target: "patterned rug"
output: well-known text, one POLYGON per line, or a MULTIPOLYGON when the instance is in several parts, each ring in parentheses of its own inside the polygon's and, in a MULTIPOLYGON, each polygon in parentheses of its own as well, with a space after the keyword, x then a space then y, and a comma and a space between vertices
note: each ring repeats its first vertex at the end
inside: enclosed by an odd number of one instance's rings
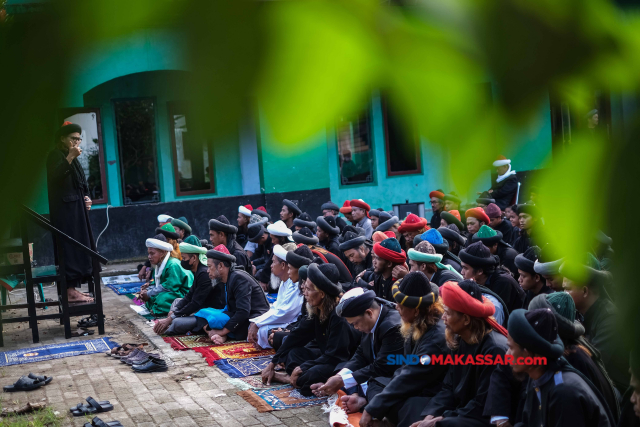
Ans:
POLYGON ((298 391, 289 385, 283 385, 274 388, 263 390, 249 390, 236 392, 236 393, 253 406, 260 412, 270 412, 276 410, 280 410, 320 405, 327 401, 327 397, 318 398, 314 396, 310 397, 304 397, 298 391))
POLYGON ((131 294, 140 293, 141 287, 145 282, 136 282, 138 283, 116 284, 107 284, 106 287, 112 289, 115 293, 119 295, 131 294))
POLYGON ((245 359, 233 359, 229 360, 225 359, 214 361, 215 365, 223 372, 230 376, 232 378, 240 378, 261 373, 264 368, 269 364, 272 358, 271 356, 260 357, 245 359))
POLYGON ((117 346, 117 344, 111 341, 110 336, 97 339, 87 340, 48 345, 39 347, 34 347, 4 352, 0 352, 0 366, 6 366, 36 362, 73 356, 83 355, 95 353, 104 353, 117 346))
POLYGON ((181 335, 177 336, 164 336, 163 339, 165 342, 170 344, 172 349, 178 351, 187 350, 199 347, 208 347, 212 346, 212 343, 208 336, 204 335, 181 335))
POLYGON ((255 375, 242 378, 227 378, 227 381, 242 390, 263 389, 271 389, 282 385, 277 383, 270 385, 263 384, 262 380, 261 375, 255 375))
POLYGON ((258 350, 251 344, 247 342, 237 342, 235 343, 225 344, 214 346, 193 348, 193 350, 201 354, 206 360, 209 366, 213 366, 216 360, 225 359, 245 359, 272 355, 276 352, 272 349, 262 350, 258 350))

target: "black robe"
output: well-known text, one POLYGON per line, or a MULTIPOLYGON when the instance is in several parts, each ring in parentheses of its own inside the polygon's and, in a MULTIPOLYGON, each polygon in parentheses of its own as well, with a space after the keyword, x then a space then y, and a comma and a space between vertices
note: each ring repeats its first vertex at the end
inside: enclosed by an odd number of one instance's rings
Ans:
POLYGON ((515 309, 523 308, 525 293, 524 291, 520 286, 518 282, 507 272, 500 269, 497 269, 486 281, 483 285, 484 286, 498 294, 507 307, 510 314, 515 309))
MULTIPOLYGON (((399 410, 401 406, 408 399, 415 396, 426 397, 431 397, 435 395, 441 390, 443 381, 450 366, 439 364, 423 364, 419 363, 414 365, 404 364, 395 372, 392 378, 377 378, 370 383, 367 396, 369 401, 364 409, 374 418, 381 420, 395 407, 399 410), (384 387, 382 391, 373 395, 377 383, 384 387)), ((404 341, 404 355, 441 355, 445 356, 451 353, 447 346, 445 336, 445 327, 442 320, 435 325, 429 328, 417 342, 410 339, 404 341)))
POLYGON ((182 300, 178 302, 174 313, 177 317, 190 316, 203 308, 209 308, 224 309, 225 303, 224 286, 217 285, 212 288, 212 280, 209 278, 207 266, 200 263, 194 275, 194 280, 190 289, 182 300))
MULTIPOLYGON (((250 324, 249 319, 256 317, 268 311, 270 307, 265 295, 260 286, 251 275, 241 270, 231 270, 226 284, 218 283, 216 287, 223 285, 226 292, 227 300, 227 310, 224 311, 231 319, 223 326, 232 333, 235 340, 246 340, 248 335, 248 329, 250 324)), ((198 329, 200 329, 207 323, 206 319, 198 318, 198 329)))
POLYGON ((512 369, 509 365, 498 365, 491 375, 489 388, 483 414, 488 417, 500 416, 509 418, 510 423, 513 425, 522 420, 522 414, 525 399, 527 382, 518 379, 514 377, 512 369))
POLYGON ((435 284, 439 287, 443 285, 446 281, 452 281, 457 283, 461 281, 462 279, 454 273, 449 270, 443 269, 438 269, 435 274, 431 277, 430 281, 435 284))
POLYGON ((250 273, 252 272, 251 265, 246 253, 242 246, 240 246, 236 240, 233 240, 231 244, 228 243, 227 248, 231 255, 235 256, 236 259, 235 264, 237 269, 241 269, 250 273))
POLYGON ((339 248, 340 242, 339 244, 338 237, 336 236, 331 236, 328 240, 321 242, 322 247, 326 249, 328 251, 339 257, 343 256, 342 252, 339 248))
POLYGON ((640 418, 635 413, 633 404, 630 400, 632 394, 634 390, 632 387, 629 387, 622 397, 621 402, 621 411, 619 421, 616 427, 640 427, 640 418))
POLYGON ((589 340, 599 351, 603 362, 609 375, 617 389, 623 393, 629 385, 630 375, 628 371, 629 363, 629 351, 625 343, 623 336, 623 332, 618 328, 617 321, 618 312, 616 307, 607 297, 599 297, 584 315, 584 319, 585 335, 589 340))
POLYGON ((539 295, 544 294, 549 294, 554 293, 553 289, 544 284, 539 293, 535 294, 532 290, 529 290, 525 291, 525 296, 523 304, 523 309, 528 309, 529 305, 529 304, 533 298, 539 295))
POLYGON ((495 203, 501 210, 505 210, 507 206, 511 205, 517 193, 518 185, 518 178, 514 173, 500 182, 493 181, 491 189, 493 190, 491 197, 495 199, 495 203))
POLYGON ((360 273, 365 270, 371 269, 373 267, 372 260, 372 251, 369 246, 369 252, 363 261, 357 264, 351 263, 348 266, 351 274, 354 278, 360 273))
POLYGON ((502 240, 508 243, 512 241, 514 229, 510 221, 503 219, 501 223, 495 228, 496 231, 500 231, 501 232, 503 236, 502 240))
POLYGON ((248 229, 246 226, 243 230, 239 227, 238 226, 238 231, 236 235, 236 241, 243 249, 248 241, 248 229))
POLYGON ((395 281, 393 277, 390 277, 386 279, 380 274, 376 273, 372 270, 367 270, 358 282, 357 286, 374 291, 377 297, 384 299, 391 302, 395 302, 391 290, 392 286, 395 281), (373 280, 373 288, 368 284, 373 280))
MULTIPOLYGON (((478 421, 484 421, 489 422, 489 417, 484 416, 483 412, 492 374, 497 365, 492 364, 475 365, 470 364, 455 364, 450 367, 443 384, 442 390, 431 399, 423 410, 421 416, 432 415, 436 417, 441 416, 445 418, 462 417, 478 421)), ((498 356, 504 357, 507 350, 507 338, 498 332, 490 331, 479 344, 470 345, 460 339, 459 347, 452 352, 452 356, 462 356, 463 360, 470 356, 476 359, 478 355, 490 356, 494 359, 498 356)), ((461 421, 459 425, 465 425, 461 421)))
POLYGON ((453 268, 459 273, 461 273, 461 269, 462 270, 459 258, 456 256, 454 259, 454 254, 448 251, 444 255, 442 260, 442 264, 449 265, 453 268))
POLYGON ((500 264, 508 269, 513 275, 514 279, 518 279, 519 275, 517 267, 515 265, 515 258, 518 254, 518 252, 510 246, 499 241, 496 256, 497 254, 500 260, 500 264))
POLYGON ((430 228, 434 229, 438 229, 440 227, 441 223, 441 211, 437 212, 434 212, 430 220, 430 228))
MULTIPOLYGON (((91 249, 95 249, 94 239, 85 204, 84 197, 89 195, 88 185, 82 167, 76 157, 70 165, 66 159, 67 154, 59 149, 54 149, 49 154, 47 160, 47 182, 49 205, 50 219, 53 226, 82 244, 91 249)), ((91 257, 63 239, 59 239, 61 243, 64 256, 66 271, 66 279, 69 286, 77 286, 88 279, 93 273, 91 257)))
POLYGON ((351 370, 353 378, 358 384, 362 384, 376 377, 391 377, 399 366, 389 364, 386 356, 391 355, 403 354, 404 340, 400 332, 401 320, 399 313, 392 305, 383 300, 378 300, 381 310, 374 333, 365 334, 362 339, 354 355, 342 368, 351 370))
POLYGON ((610 413, 602 401, 602 397, 592 384, 587 383, 567 362, 562 360, 551 362, 547 373, 536 381, 529 379, 527 385, 522 421, 516 424, 515 427, 537 426, 554 427, 613 427, 610 413))

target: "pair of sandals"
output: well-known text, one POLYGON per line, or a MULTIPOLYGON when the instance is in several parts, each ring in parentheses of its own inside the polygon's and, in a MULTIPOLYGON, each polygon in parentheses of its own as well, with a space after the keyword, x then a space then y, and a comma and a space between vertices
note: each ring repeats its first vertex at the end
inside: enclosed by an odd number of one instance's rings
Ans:
POLYGON ((37 375, 30 373, 26 376, 22 376, 12 385, 8 386, 4 386, 3 389, 6 392, 31 391, 39 388, 50 383, 53 378, 51 377, 37 375))
POLYGON ((118 421, 114 421, 106 422, 97 417, 94 417, 91 423, 88 422, 84 424, 84 427, 123 427, 123 425, 118 421))
POLYGON ((79 416, 92 415, 98 413, 106 412, 110 411, 114 409, 113 405, 108 401, 97 401, 90 396, 85 399, 89 405, 87 405, 80 403, 75 406, 70 408, 70 412, 75 416, 79 416))
POLYGON ((85 328, 94 327, 98 325, 98 319, 97 314, 93 314, 93 315, 80 319, 77 324, 78 328, 85 328))
POLYGON ((115 347, 106 353, 106 355, 119 359, 123 357, 127 357, 136 349, 142 350, 142 349, 149 344, 145 342, 140 344, 130 343, 122 344, 121 346, 115 347))

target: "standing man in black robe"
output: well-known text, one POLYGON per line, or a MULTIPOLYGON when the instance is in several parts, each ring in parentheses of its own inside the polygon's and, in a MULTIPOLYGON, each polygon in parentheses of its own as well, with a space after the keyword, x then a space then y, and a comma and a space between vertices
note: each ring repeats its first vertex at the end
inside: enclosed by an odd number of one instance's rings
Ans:
MULTIPOLYGON (((82 152, 80 148, 82 129, 79 125, 68 122, 64 122, 63 126, 56 132, 55 141, 55 147, 49 154, 47 160, 47 182, 50 218, 53 226, 80 243, 91 249, 95 249, 95 244, 87 211, 91 209, 92 203, 86 178, 81 164, 78 159, 82 152)), ((67 298, 70 303, 91 302, 94 300, 77 290, 81 284, 91 279, 93 273, 92 260, 90 256, 64 240, 60 239, 65 261, 67 290, 67 298)))
POLYGON ((366 395, 368 381, 376 377, 391 377, 399 365, 389 365, 387 355, 402 354, 403 350, 404 340, 400 332, 401 320, 399 313, 391 303, 376 297, 374 292, 360 288, 354 288, 343 295, 339 304, 336 309, 336 313, 343 318, 358 331, 364 334, 359 346, 352 358, 341 367, 337 374, 331 377, 324 383, 320 383, 310 386, 316 396, 331 396, 342 388, 362 396, 366 395))
POLYGON ((314 263, 309 265, 304 291, 309 316, 302 320, 298 327, 289 334, 272 359, 271 363, 262 371, 263 383, 270 385, 272 380, 288 383, 299 389, 302 396, 312 396, 311 385, 326 381, 333 373, 338 365, 348 361, 355 351, 360 341, 360 334, 353 329, 344 318, 337 315, 336 310, 342 290, 337 283, 339 276, 338 268, 331 264, 318 265, 314 263), (286 373, 275 373, 275 367, 280 363, 284 364, 286 373))
POLYGON ((563 359, 564 346, 558 338, 558 327, 553 312, 547 309, 539 309, 531 311, 520 309, 512 312, 508 323, 509 339, 509 355, 513 356, 516 362, 511 366, 515 375, 526 374, 529 378, 523 412, 522 422, 517 423, 515 427, 538 426, 614 427, 613 417, 599 391, 576 370, 563 359), (534 364, 517 364, 517 361, 523 358, 533 358, 534 364), (535 359, 546 358, 545 363, 535 364, 535 359))
POLYGON ((486 287, 497 294, 507 306, 509 313, 515 309, 522 308, 524 300, 525 293, 509 272, 496 267, 499 263, 482 242, 477 242, 472 244, 460 252, 460 257, 462 261, 462 274, 465 280, 473 280, 480 285, 486 287))
POLYGON ((224 215, 220 215, 218 218, 209 220, 209 234, 211 242, 214 247, 221 245, 225 246, 227 249, 235 258, 236 269, 241 269, 248 272, 251 272, 251 265, 242 246, 239 245, 235 239, 238 228, 232 225, 224 215))

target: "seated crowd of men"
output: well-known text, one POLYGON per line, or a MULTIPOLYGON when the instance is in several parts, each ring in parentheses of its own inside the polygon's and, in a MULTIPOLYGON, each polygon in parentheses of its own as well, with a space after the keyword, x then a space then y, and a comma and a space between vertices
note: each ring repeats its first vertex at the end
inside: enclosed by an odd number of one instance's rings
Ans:
POLYGON ((155 237, 146 240, 149 262, 140 268, 140 277, 148 279, 140 297, 159 318, 154 330, 160 335, 205 332, 217 345, 229 339, 246 340, 261 349, 273 348, 276 354, 262 373, 264 384, 283 383, 294 385, 305 396, 323 396, 346 391, 341 403, 348 413, 361 412, 360 426, 376 425, 384 419, 397 426, 640 426, 640 378, 616 324, 617 312, 608 265, 612 241, 604 235, 579 266, 566 262, 543 242, 544 221, 533 203, 510 206, 515 176, 507 159, 497 160, 498 180, 490 191, 481 194, 475 207, 462 211, 458 195, 437 190, 429 193, 433 215, 429 221, 412 213, 401 221, 393 212, 372 208, 360 198, 344 202, 342 207, 327 201, 315 221, 290 200, 284 199, 279 220, 274 223, 264 207, 239 206, 236 226, 223 215, 209 221, 209 242, 195 237, 186 219, 160 215, 155 237), (510 355, 515 360, 546 360, 542 363, 506 363, 510 355), (276 300, 270 305, 265 294, 278 292, 276 300))

